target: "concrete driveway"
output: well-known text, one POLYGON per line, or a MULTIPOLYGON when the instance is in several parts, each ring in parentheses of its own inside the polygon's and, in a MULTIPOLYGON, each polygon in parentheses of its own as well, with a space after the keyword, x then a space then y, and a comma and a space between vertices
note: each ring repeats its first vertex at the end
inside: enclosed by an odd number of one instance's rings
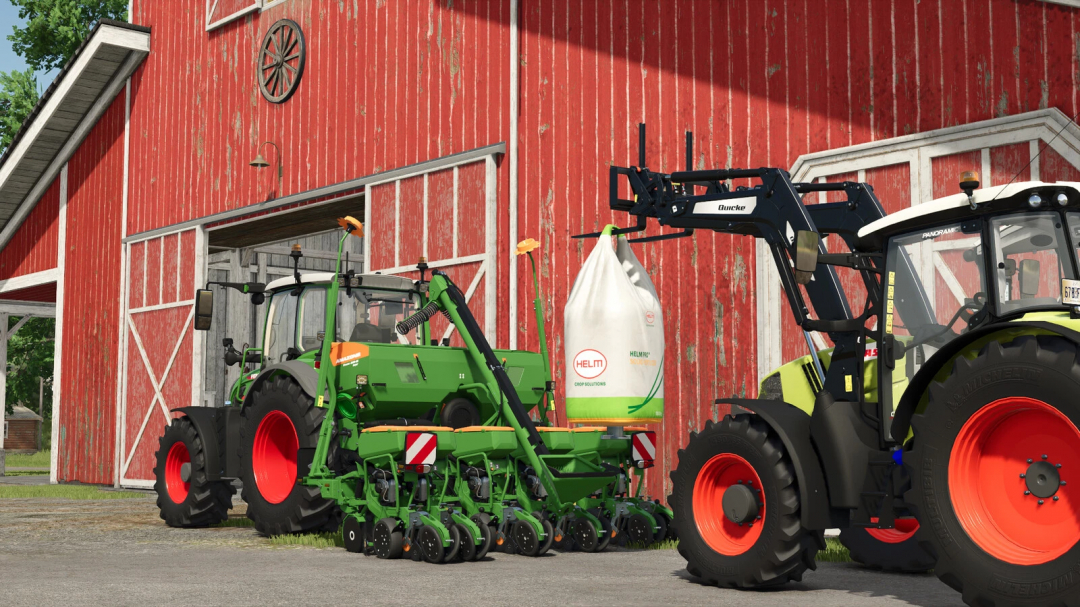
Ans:
POLYGON ((357 604, 362 605, 649 605, 830 606, 961 605, 958 595, 931 575, 897 575, 877 573, 855 565, 823 563, 802 582, 771 591, 740 592, 699 585, 684 572, 684 562, 674 550, 610 550, 602 554, 558 553, 539 558, 495 554, 482 562, 435 566, 409 561, 385 561, 332 549, 272 546, 250 528, 168 529, 158 518, 153 498, 92 501, 47 499, 0 500, 0 605, 221 605, 357 604))

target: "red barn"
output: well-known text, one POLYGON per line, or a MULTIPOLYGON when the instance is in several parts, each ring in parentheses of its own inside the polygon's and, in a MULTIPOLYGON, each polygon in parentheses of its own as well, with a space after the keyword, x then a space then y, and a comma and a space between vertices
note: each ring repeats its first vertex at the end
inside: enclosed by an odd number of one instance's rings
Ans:
MULTIPOLYGON (((1079 110, 1080 3, 1073 0, 443 0, 409 1, 209 0, 205 3, 132 1, 131 24, 102 23, 58 77, 0 163, 0 311, 37 310, 57 317, 53 447, 55 480, 149 487, 157 438, 175 407, 222 402, 219 345, 191 328, 194 289, 210 278, 283 276, 288 240, 317 244, 330 219, 346 212, 363 218, 368 236, 352 258, 367 270, 406 274, 421 255, 468 287, 480 322, 498 346, 535 348, 530 280, 511 252, 519 239, 536 237, 544 246, 542 282, 558 379, 565 375, 561 308, 591 244, 568 237, 626 220, 607 209, 606 168, 635 161, 638 122, 647 122, 650 168, 669 171, 684 167, 683 132, 695 132, 694 167, 786 166, 798 180, 868 180, 890 212, 954 191, 961 170, 978 169, 987 185, 1019 179, 1080 179, 1080 130, 1068 122, 1079 110), (248 166, 260 154, 270 170, 248 166)), ((649 492, 663 496, 676 449, 716 411, 714 397, 755 393, 763 373, 806 349, 786 310, 768 260, 751 239, 699 232, 691 239, 638 246, 667 309, 667 411, 649 492)), ((241 342, 250 333, 250 314, 239 304, 218 311, 241 342)))

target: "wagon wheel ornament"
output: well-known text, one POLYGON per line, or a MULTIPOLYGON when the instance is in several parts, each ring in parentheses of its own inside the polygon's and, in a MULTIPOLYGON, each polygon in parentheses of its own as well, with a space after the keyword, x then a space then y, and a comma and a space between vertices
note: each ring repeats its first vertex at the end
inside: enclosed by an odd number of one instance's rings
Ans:
POLYGON ((299 25, 292 20, 283 19, 274 23, 265 35, 260 48, 258 68, 259 87, 264 98, 273 103, 283 103, 296 91, 304 70, 306 51, 305 41, 299 25))

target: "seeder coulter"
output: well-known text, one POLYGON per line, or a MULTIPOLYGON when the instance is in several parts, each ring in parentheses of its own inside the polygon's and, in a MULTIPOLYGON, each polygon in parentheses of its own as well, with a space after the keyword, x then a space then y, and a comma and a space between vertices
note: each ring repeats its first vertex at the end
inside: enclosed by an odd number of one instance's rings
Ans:
MULTIPOLYGON (((161 517, 171 526, 192 527, 211 525, 227 518, 235 478, 241 479, 249 516, 265 535, 341 530, 346 549, 385 558, 409 557, 434 563, 456 559, 477 560, 494 548, 536 557, 554 546, 598 552, 614 540, 646 544, 669 537, 670 510, 640 495, 645 469, 652 465, 656 434, 643 427, 554 427, 548 417, 554 406, 554 385, 547 356, 539 294, 535 300, 541 353, 493 349, 470 311, 463 294, 447 275, 436 270, 426 279, 427 264, 419 263, 420 280, 340 272, 340 250, 346 238, 363 234, 361 224, 345 217, 336 273, 296 275, 266 286, 252 283, 223 284, 269 303, 262 347, 236 351, 227 339, 226 363, 246 365, 232 392, 231 406, 220 408, 187 407, 167 428, 159 444, 156 486, 161 517), (440 313, 450 321, 465 346, 454 347, 431 340, 430 319, 440 313)), ((214 292, 207 289, 197 293, 195 328, 208 330, 214 292)), ((518 252, 532 254, 525 243, 518 252)))

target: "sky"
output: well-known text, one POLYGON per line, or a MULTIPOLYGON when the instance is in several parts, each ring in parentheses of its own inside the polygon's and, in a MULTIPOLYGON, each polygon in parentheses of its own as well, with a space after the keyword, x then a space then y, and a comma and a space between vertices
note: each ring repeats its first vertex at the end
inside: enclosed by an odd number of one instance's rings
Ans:
MULTIPOLYGON (((6 37, 11 34, 13 27, 23 23, 18 17, 18 9, 7 0, 0 0, 0 71, 8 72, 15 70, 25 70, 27 67, 23 59, 13 52, 11 43, 6 37)), ((58 71, 53 70, 44 74, 38 74, 37 79, 40 91, 46 89, 58 71)))

